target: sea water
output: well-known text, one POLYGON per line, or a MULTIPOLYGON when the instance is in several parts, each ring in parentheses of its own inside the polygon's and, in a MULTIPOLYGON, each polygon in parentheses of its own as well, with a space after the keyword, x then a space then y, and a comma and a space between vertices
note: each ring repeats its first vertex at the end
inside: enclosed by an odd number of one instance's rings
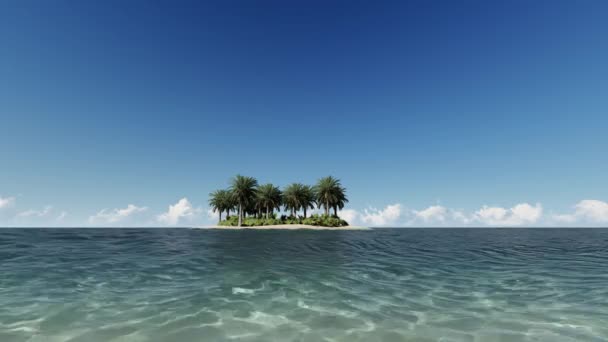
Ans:
POLYGON ((0 341, 72 342, 123 341, 412 341, 608 341, 608 229, 378 229, 367 231, 242 231, 179 229, 0 229, 0 341))

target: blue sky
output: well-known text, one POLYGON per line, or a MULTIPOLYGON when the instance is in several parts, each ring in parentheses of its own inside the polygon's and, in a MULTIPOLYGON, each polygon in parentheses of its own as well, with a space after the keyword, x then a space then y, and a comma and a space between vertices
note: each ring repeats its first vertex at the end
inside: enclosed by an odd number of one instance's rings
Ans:
POLYGON ((280 185, 295 181, 311 183, 328 173, 342 179, 351 200, 346 215, 357 223, 371 225, 603 225, 608 223, 608 95, 608 3, 604 1, 295 1, 222 1, 214 2, 126 1, 2 1, 0 11, 0 226, 41 225, 182 225, 207 223, 207 194, 225 185, 236 172, 280 185))

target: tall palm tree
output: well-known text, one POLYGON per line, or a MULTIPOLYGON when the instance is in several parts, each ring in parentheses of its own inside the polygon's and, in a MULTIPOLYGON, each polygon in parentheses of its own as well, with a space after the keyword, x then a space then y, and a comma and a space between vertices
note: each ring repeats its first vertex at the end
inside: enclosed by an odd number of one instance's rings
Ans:
POLYGON ((273 190, 272 197, 273 198, 272 202, 274 205, 269 206, 270 212, 271 216, 272 215, 274 214, 274 210, 280 211, 283 204, 283 195, 281 190, 277 187, 273 190))
POLYGON ((300 192, 301 194, 300 187, 303 185, 298 183, 294 183, 289 185, 284 189, 283 194, 283 202, 285 209, 291 212, 291 216, 295 216, 297 211, 300 209, 301 205, 300 201, 301 197, 300 192))
POLYGON ((337 213, 338 209, 342 210, 344 207, 347 202, 348 204, 348 199, 346 196, 346 190, 343 186, 338 186, 335 190, 336 196, 336 200, 333 204, 334 214, 337 218, 338 214, 337 213))
POLYGON ((269 214, 271 209, 279 208, 281 204, 281 192, 279 188, 271 184, 265 184, 258 187, 256 202, 256 206, 261 210, 265 210, 265 216, 267 220, 269 218, 269 214))
POLYGON ((315 196, 313 191, 311 187, 300 183, 293 183, 288 186, 285 190, 283 194, 283 201, 286 209, 291 211, 293 217, 295 216, 297 211, 301 209, 304 211, 304 219, 307 215, 307 208, 314 209, 315 200, 315 196))
POLYGON ((303 185, 300 189, 299 193, 301 200, 300 199, 301 204, 304 214, 304 218, 308 217, 307 216, 307 209, 310 208, 310 209, 314 209, 316 201, 316 198, 315 193, 313 187, 307 185, 303 185))
POLYGON ((254 201, 258 184, 257 180, 254 178, 240 175, 236 175, 232 180, 230 190, 235 201, 236 201, 238 208, 238 216, 239 214, 238 227, 242 226, 243 210, 246 206, 250 206, 254 201))
POLYGON ((314 188, 316 196, 317 203, 325 209, 325 215, 329 217, 329 209, 334 206, 334 204, 338 202, 338 198, 339 192, 338 190, 341 186, 340 181, 332 176, 320 178, 314 188))
POLYGON ((219 221, 223 220, 222 219, 222 212, 226 211, 227 215, 226 217, 228 220, 230 211, 235 207, 235 202, 233 197, 231 191, 222 189, 210 193, 209 203, 212 208, 214 212, 219 212, 219 221))
POLYGON ((237 206, 237 203, 235 199, 230 190, 224 190, 228 193, 225 199, 225 201, 226 219, 229 219, 231 210, 236 210, 237 206))
POLYGON ((210 195, 209 204, 214 212, 219 212, 219 221, 223 220, 222 219, 222 212, 227 209, 226 208, 226 198, 230 196, 229 192, 225 190, 217 190, 209 194, 210 195))

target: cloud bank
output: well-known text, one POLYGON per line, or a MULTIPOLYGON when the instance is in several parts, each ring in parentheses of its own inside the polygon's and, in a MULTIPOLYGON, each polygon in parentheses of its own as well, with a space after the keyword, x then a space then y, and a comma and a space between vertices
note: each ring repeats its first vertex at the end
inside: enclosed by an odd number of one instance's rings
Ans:
POLYGON ((381 210, 375 209, 376 208, 365 209, 361 217, 362 222, 367 225, 384 226, 396 223, 401 215, 401 204, 393 204, 388 206, 381 210))
POLYGON ((7 208, 13 205, 15 201, 15 198, 13 197, 1 197, 0 195, 0 209, 7 208))
POLYGON ((48 215, 51 211, 52 210, 52 206, 47 206, 40 210, 34 210, 32 209, 21 212, 17 214, 17 217, 21 217, 25 218, 30 217, 44 217, 48 215))
POLYGON ((480 223, 491 226, 514 226, 531 225, 537 223, 542 216, 543 210, 541 204, 538 203, 533 206, 527 203, 520 203, 509 209, 507 209, 500 207, 492 207, 484 206, 473 215, 473 220, 480 223))
POLYGON ((574 207, 574 212, 569 214, 559 214, 552 216, 557 223, 577 224, 575 223, 598 224, 603 224, 608 223, 608 203, 598 200, 593 200, 589 199, 587 200, 583 200, 577 203, 574 207))
MULTIPOLYGON (((551 226, 557 227, 608 226, 608 202, 595 199, 584 199, 573 205, 570 212, 545 215, 544 208, 541 203, 532 204, 524 202, 508 207, 484 205, 476 209, 466 211, 437 204, 420 209, 409 208, 400 203, 393 203, 380 208, 371 206, 360 210, 350 208, 339 211, 339 216, 353 225, 376 227, 518 227, 551 226)), ((148 213, 148 207, 129 204, 125 208, 103 209, 88 217, 88 225, 128 225, 151 226, 157 225, 174 226, 182 224, 216 224, 219 213, 196 207, 185 197, 168 206, 168 211, 157 214, 148 213)), ((39 209, 19 210, 14 197, 0 197, 0 226, 53 226, 66 223, 67 211, 56 211, 49 205, 39 209)), ((69 224, 74 225, 78 222, 71 213, 69 224)), ((309 210, 309 214, 322 213, 323 210, 309 210)))
POLYGON ((194 208, 187 198, 183 198, 173 205, 170 205, 168 211, 157 216, 157 221, 165 225, 174 226, 184 220, 191 220, 197 217, 203 210, 199 208, 194 208))
POLYGON ((450 213, 449 209, 439 205, 435 205, 419 211, 414 210, 413 213, 416 218, 422 221, 427 223, 436 222, 446 222, 450 213))
POLYGON ((448 208, 440 205, 433 205, 420 210, 412 209, 404 209, 402 204, 397 203, 389 205, 383 209, 369 208, 360 212, 352 209, 344 210, 338 214, 353 225, 384 226, 507 226, 527 226, 537 224, 542 219, 543 208, 540 203, 533 205, 526 203, 521 203, 509 208, 483 205, 480 209, 468 214, 460 210, 448 208))
POLYGON ((56 217, 56 221, 63 221, 66 217, 69 214, 65 211, 63 211, 56 217))
MULTIPOLYGON (((89 224, 113 224, 123 222, 128 218, 138 213, 146 211, 148 207, 139 207, 130 203, 126 208, 122 209, 117 208, 112 210, 108 209, 103 209, 94 215, 89 217, 89 224)), ((60 215, 62 220, 65 216, 60 215)))
POLYGON ((399 222, 402 212, 401 204, 397 203, 389 205, 382 209, 379 209, 371 207, 365 209, 361 212, 351 209, 346 209, 338 212, 337 214, 352 225, 386 226, 394 225, 399 222))

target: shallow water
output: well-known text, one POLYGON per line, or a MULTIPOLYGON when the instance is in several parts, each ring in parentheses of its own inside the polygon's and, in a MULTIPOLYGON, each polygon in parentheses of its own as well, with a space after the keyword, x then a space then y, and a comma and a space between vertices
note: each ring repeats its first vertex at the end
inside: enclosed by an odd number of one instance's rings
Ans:
POLYGON ((381 229, 369 231, 222 231, 178 229, 2 229, 0 233, 0 341, 80 341, 85 342, 112 341, 387 341, 608 341, 608 229, 381 229))

